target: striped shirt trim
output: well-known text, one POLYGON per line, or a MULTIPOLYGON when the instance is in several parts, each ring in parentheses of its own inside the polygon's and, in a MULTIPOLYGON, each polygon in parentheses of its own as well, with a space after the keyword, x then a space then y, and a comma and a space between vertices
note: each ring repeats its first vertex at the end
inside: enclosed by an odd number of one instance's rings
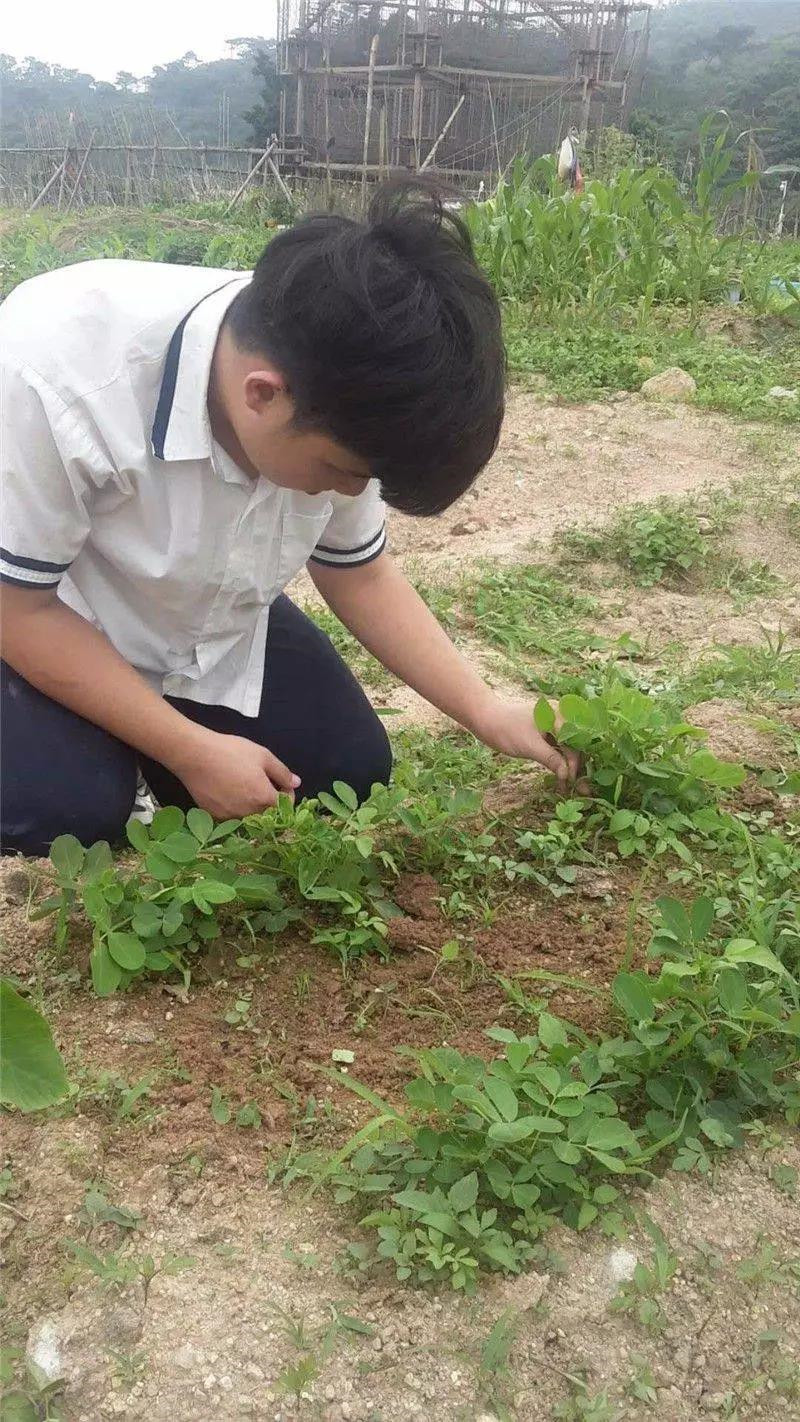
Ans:
POLYGON ((0 550, 0 580, 9 584, 26 587, 57 587, 63 574, 70 564, 52 564, 41 560, 25 559, 0 550))
POLYGON ((0 561, 18 568, 37 572, 56 573, 60 574, 66 571, 70 565, 69 562, 58 563, 30 558, 14 554, 5 548, 0 548, 0 561))
POLYGON ((325 545, 318 545, 310 557, 310 561, 322 565, 351 568, 361 566, 374 560, 386 547, 386 536, 385 527, 382 527, 369 541, 351 549, 335 549, 325 545))
POLYGON ((166 462, 165 447, 176 389, 184 334, 187 323, 196 310, 207 300, 236 280, 235 275, 231 280, 207 293, 194 304, 182 319, 173 333, 168 346, 156 410, 151 433, 151 446, 154 456, 166 462))

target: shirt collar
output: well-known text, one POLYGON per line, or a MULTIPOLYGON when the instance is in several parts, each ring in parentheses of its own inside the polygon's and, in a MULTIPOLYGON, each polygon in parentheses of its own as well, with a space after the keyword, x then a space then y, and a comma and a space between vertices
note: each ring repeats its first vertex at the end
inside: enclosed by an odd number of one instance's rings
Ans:
POLYGON ((233 276, 222 285, 213 289, 190 309, 176 328, 168 345, 151 437, 153 455, 162 460, 186 460, 211 458, 212 438, 207 409, 207 395, 212 359, 222 321, 235 296, 251 278, 249 274, 233 276))

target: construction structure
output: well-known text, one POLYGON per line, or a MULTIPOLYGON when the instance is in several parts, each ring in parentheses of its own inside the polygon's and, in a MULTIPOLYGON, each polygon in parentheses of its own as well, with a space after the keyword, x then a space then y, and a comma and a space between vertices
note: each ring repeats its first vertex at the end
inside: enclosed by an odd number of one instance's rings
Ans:
POLYGON ((536 155, 554 149, 559 138, 571 128, 581 133, 608 123, 623 127, 639 94, 647 56, 650 5, 641 0, 417 0, 278 0, 278 65, 282 80, 279 150, 282 171, 307 176, 376 178, 392 171, 430 169, 471 187, 497 176, 517 153, 536 155))

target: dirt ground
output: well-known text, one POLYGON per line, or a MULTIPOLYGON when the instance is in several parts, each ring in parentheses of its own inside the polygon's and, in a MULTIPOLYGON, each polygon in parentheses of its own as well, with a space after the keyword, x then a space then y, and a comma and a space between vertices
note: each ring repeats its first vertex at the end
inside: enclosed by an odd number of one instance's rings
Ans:
MULTIPOLYGON (((410 1069, 392 1049, 408 1042, 482 1050, 488 1024, 518 1024, 500 979, 533 967, 564 973, 586 985, 549 994, 548 1006, 592 1030, 603 1024, 603 993, 625 949, 631 884, 589 870, 568 899, 511 897, 489 924, 470 931, 469 954, 441 971, 439 948, 453 933, 430 879, 405 877, 395 895, 405 916, 392 924, 391 955, 342 976, 336 964, 297 937, 270 958, 243 949, 208 959, 187 994, 153 984, 101 1002, 80 981, 87 947, 79 938, 58 958, 50 951, 51 922, 29 922, 27 905, 44 891, 46 866, 0 863, 0 902, 7 970, 46 988, 51 1019, 79 1090, 48 1119, 7 1116, 3 1126, 7 1179, 0 1210, 5 1267, 3 1340, 23 1348, 49 1376, 66 1378, 63 1415, 70 1422, 119 1417, 157 1422, 289 1422, 490 1422, 494 1419, 693 1422, 702 1416, 800 1418, 800 1209, 791 1184, 800 1156, 797 1138, 767 1125, 709 1178, 671 1173, 629 1196, 640 1222, 625 1240, 551 1230, 535 1269, 519 1279, 491 1278, 472 1299, 401 1288, 390 1278, 355 1273, 347 1245, 359 1236, 356 1223, 324 1200, 271 1182, 286 1151, 340 1142, 359 1115, 353 1097, 324 1074, 336 1048, 354 1052, 353 1073, 390 1098, 399 1094, 410 1069), (658 1224, 679 1264, 655 1332, 608 1304, 636 1264, 654 1254, 647 1219, 658 1224), (150 1282, 104 1287, 70 1262, 65 1240, 152 1257, 156 1271, 150 1282), (112 1203, 137 1214, 136 1228, 86 1217, 86 1190, 99 1182, 112 1203), (233 1107, 255 1103, 262 1123, 249 1129, 214 1122, 208 1106, 215 1086, 233 1107), (486 1340, 502 1316, 514 1324, 507 1365, 493 1368, 486 1340), (226 1024, 224 1013, 242 996, 250 1003, 245 1022, 226 1024), (293 1371, 308 1356, 315 1361, 304 1386, 293 1371), (339 1314, 358 1320, 361 1331, 330 1325, 339 1314), (749 1283, 736 1273, 741 1261, 756 1260, 749 1283), (175 1256, 188 1266, 170 1274, 175 1256)), ((690 660, 718 641, 757 642, 766 628, 800 641, 800 545, 771 513, 770 492, 784 473, 800 467, 800 440, 680 409, 654 409, 633 395, 586 407, 563 406, 542 393, 515 393, 501 448, 476 490, 439 521, 391 519, 391 543, 399 558, 430 581, 478 561, 546 561, 556 529, 593 524, 622 502, 763 481, 764 509, 737 519, 731 538, 744 557, 765 559, 782 580, 775 593, 739 605, 725 592, 643 591, 596 569, 603 632, 629 632, 658 650, 679 640, 690 660)), ((767 768, 775 746, 740 705, 715 699, 696 709, 718 751, 767 768)), ((486 809, 528 825, 541 805, 540 778, 526 771, 490 787, 486 809)), ((420 720, 420 702, 394 688, 376 696, 420 720)))

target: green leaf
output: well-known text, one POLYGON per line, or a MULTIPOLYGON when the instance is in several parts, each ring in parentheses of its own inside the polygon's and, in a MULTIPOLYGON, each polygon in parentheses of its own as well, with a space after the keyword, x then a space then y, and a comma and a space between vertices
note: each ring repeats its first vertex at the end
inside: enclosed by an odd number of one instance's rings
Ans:
POLYGON ((0 979, 0 1098, 5 1103, 26 1112, 52 1105, 67 1093, 68 1083, 62 1059, 56 1048, 47 1022, 25 998, 18 994, 7 980, 0 979))
POLYGON ((160 841, 159 846, 160 850, 167 858, 175 863, 185 865, 195 861, 198 854, 198 843, 191 834, 184 832, 175 832, 160 841))
POLYGON ((131 818, 126 825, 126 834, 130 843, 138 852, 145 853, 149 849, 151 841, 148 827, 143 824, 139 819, 131 818))
POLYGON ((38 1422, 40 1414, 37 1408, 27 1395, 17 1389, 9 1392, 4 1392, 0 1400, 0 1422, 38 1422))
POLYGON ((419 1213, 427 1213, 431 1211, 433 1204, 431 1195, 416 1189, 409 1187, 393 1195, 391 1199, 402 1207, 419 1213))
POLYGON ((206 845, 214 829, 214 822, 212 817, 208 812, 197 807, 191 807, 187 813, 186 822, 188 828, 201 845, 206 845))
POLYGON ((110 846, 106 840, 96 841, 86 852, 82 874, 84 881, 91 884, 101 877, 112 866, 113 862, 110 846))
POLYGON ((597 1206, 585 1200, 581 1206, 578 1214, 576 1226, 579 1231, 584 1229, 596 1219, 598 1214, 597 1206))
POLYGON ((694 902, 691 908, 690 917, 692 934, 696 942, 702 942, 707 936, 714 920, 714 902, 702 896, 694 902))
POLYGON ((788 976, 787 971, 773 952, 765 946, 748 939, 733 939, 726 946, 724 954, 726 961, 734 963, 749 963, 763 968, 777 975, 788 976))
POLYGON ((75 836, 70 834, 65 834, 57 837, 52 843, 50 850, 50 859, 60 876, 69 879, 74 879, 78 877, 84 864, 85 852, 82 846, 75 836))
POLYGON ((646 975, 641 972, 634 973, 620 972, 614 979, 612 985, 612 994, 615 1001, 629 1019, 635 1022, 648 1021, 655 1016, 655 1005, 649 981, 646 975))
POLYGON ((735 967, 723 967, 717 975, 716 984, 721 1004, 726 1013, 735 1018, 747 1007, 748 997, 746 977, 735 967))
POLYGON ((567 1035, 565 1029, 561 1021, 550 1013, 542 1012, 539 1017, 538 1034, 542 1045, 547 1048, 567 1044, 567 1035))
POLYGON ((690 940, 692 935, 691 924, 683 904, 679 901, 671 898, 662 897, 656 900, 656 905, 660 912, 665 925, 672 934, 681 942, 686 942, 690 940))
POLYGON ((530 1067, 530 1072, 545 1089, 552 1098, 557 1095, 561 1086, 561 1075, 555 1068, 543 1063, 536 1062, 530 1067))
POLYGON ((552 734, 555 728, 556 722, 555 712, 549 702, 544 698, 540 698, 537 702, 534 709, 534 721, 536 728, 543 736, 552 734))
POLYGON ((139 939, 132 933, 124 932, 111 932, 108 936, 108 948, 111 956, 118 965, 128 971, 136 972, 144 966, 146 955, 146 949, 139 939))
POLYGON ((122 979, 122 969, 111 956, 105 942, 94 947, 90 955, 90 966, 93 985, 96 994, 101 997, 110 996, 118 987, 122 979))
POLYGON ((516 1073, 521 1072, 525 1066, 531 1054, 531 1048, 529 1044, 524 1042, 518 1042, 514 1043, 509 1043, 506 1049, 506 1059, 512 1070, 516 1073))
POLYGON ((352 811, 355 811, 358 807, 358 798, 354 790, 344 782, 340 780, 333 781, 332 789, 340 801, 352 811))
POLYGON ((499 1078, 490 1074, 485 1078, 484 1087, 486 1094, 506 1122, 512 1122, 516 1120, 518 1113, 518 1103, 516 1095, 510 1086, 499 1078))
POLYGON ((564 1123, 549 1117, 539 1116, 527 1116, 512 1122, 498 1122, 490 1125, 487 1134, 489 1139, 504 1144, 512 1144, 535 1134, 556 1134, 564 1131, 564 1123))
POLYGON ((151 838, 160 841, 168 836, 181 830, 185 823, 185 816, 182 810, 174 806, 167 806, 156 811, 150 827, 151 838))
POLYGON ((471 1209, 476 1202, 478 1195, 479 1182, 477 1173, 473 1171, 455 1183, 448 1192, 448 1201, 452 1208, 459 1213, 471 1209))
POLYGON ((210 1110, 213 1118, 217 1124, 224 1125, 229 1123, 231 1119, 231 1106, 218 1087, 212 1086, 212 1093, 210 1110))
POLYGON ((630 1153, 636 1153, 639 1149, 638 1142, 631 1128, 621 1119, 614 1117, 609 1117, 595 1123, 590 1130, 586 1142, 587 1148, 606 1152, 617 1149, 622 1149, 630 1153))
POLYGON ((197 880, 192 886, 193 896, 195 891, 199 891, 206 903, 218 905, 231 902, 237 898, 237 891, 234 886, 214 879, 197 880))
POLYGON ((168 883, 175 879, 176 872, 175 863, 157 848, 152 848, 146 853, 145 864, 148 873, 154 878, 164 883, 168 883))

